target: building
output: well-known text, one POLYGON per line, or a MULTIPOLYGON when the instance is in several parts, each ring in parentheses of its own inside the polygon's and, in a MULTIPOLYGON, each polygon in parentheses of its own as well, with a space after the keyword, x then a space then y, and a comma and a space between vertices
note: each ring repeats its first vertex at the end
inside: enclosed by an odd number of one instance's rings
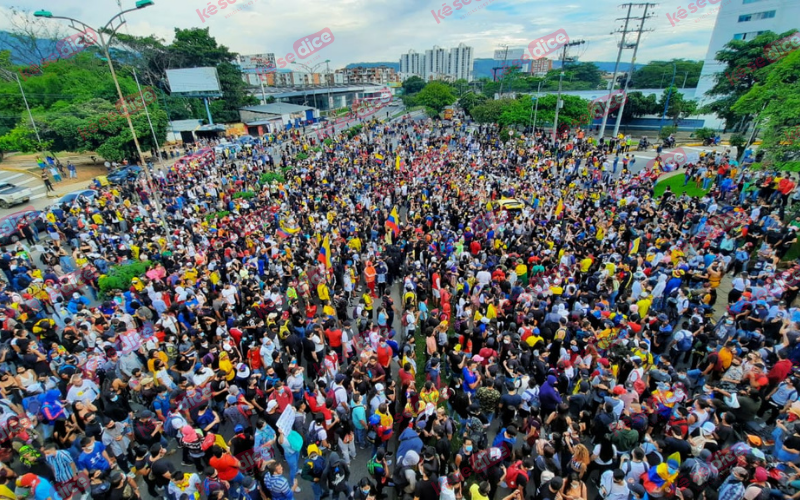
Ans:
POLYGON ((238 55, 237 62, 243 73, 243 79, 249 84, 253 86, 258 86, 262 80, 266 85, 266 75, 275 71, 276 65, 275 55, 272 53, 262 53, 264 54, 238 55))
MULTIPOLYGON (((715 60, 715 56, 724 46, 732 40, 750 40, 766 31, 771 31, 779 34, 797 28, 797 21, 800 17, 800 0, 722 0, 719 4, 719 9, 698 85, 696 95, 701 97, 701 102, 711 100, 704 94, 715 85, 715 74, 723 72, 727 66, 715 60)), ((713 5, 707 5, 706 10, 715 8, 713 5)), ((702 15, 698 13, 693 15, 702 15)))
POLYGON ((404 80, 412 76, 418 76, 427 81, 438 80, 454 81, 458 79, 464 79, 468 81, 473 81, 474 49, 462 43, 456 47, 448 50, 437 46, 425 51, 424 56, 412 50, 400 56, 400 64, 399 79, 404 80))
POLYGON ((541 76, 545 75, 552 70, 553 66, 553 61, 549 59, 545 58, 539 58, 541 59, 530 60, 530 74, 537 76, 541 76))
POLYGON ((417 75, 423 75, 425 55, 417 53, 412 49, 406 54, 402 54, 400 58, 400 67, 399 72, 400 74, 417 75))
POLYGON ((268 132, 274 132, 308 124, 318 118, 318 112, 313 107, 279 102, 269 104, 244 107, 239 110, 241 122, 245 124, 249 135, 262 135, 268 132))
POLYGON ((335 70, 334 82, 344 84, 355 84, 366 83, 378 85, 385 85, 391 82, 399 81, 399 77, 393 68, 384 65, 372 67, 364 67, 360 66, 335 70))

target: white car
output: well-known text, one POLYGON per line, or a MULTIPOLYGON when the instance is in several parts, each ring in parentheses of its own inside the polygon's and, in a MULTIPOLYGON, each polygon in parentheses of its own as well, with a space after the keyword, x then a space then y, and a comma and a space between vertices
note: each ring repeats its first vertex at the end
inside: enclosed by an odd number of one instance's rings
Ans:
POLYGON ((31 189, 17 186, 10 183, 2 183, 0 186, 0 208, 4 209, 17 204, 29 201, 32 195, 31 189))

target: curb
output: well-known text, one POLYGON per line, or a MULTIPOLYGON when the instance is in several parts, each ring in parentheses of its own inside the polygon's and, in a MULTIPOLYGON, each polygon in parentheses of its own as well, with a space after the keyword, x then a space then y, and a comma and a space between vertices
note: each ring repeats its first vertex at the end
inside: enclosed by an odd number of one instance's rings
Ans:
POLYGON ((28 170, 19 169, 11 167, 0 167, 0 171, 7 171, 25 174, 26 174, 34 176, 36 175, 32 172, 28 170))

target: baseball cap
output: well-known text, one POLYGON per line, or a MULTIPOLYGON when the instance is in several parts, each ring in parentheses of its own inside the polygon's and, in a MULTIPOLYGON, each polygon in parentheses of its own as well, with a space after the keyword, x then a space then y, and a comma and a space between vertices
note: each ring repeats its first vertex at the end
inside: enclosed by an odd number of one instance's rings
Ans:
POLYGON ((764 482, 768 480, 768 474, 765 468, 761 467, 757 467, 755 471, 753 482, 764 482))
POLYGON ((277 401, 273 400, 267 404, 267 411, 271 411, 275 409, 279 406, 277 401))

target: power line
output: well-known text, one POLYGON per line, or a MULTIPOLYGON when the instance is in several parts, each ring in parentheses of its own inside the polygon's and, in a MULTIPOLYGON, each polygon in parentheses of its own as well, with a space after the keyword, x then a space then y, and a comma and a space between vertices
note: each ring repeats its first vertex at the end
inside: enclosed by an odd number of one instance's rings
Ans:
MULTIPOLYGON (((653 31, 652 29, 644 30, 644 24, 647 19, 654 16, 652 14, 648 16, 647 12, 650 7, 655 7, 656 3, 639 3, 631 5, 638 7, 644 7, 644 12, 641 18, 633 18, 640 21, 637 29, 630 31, 637 33, 636 41, 633 45, 633 51, 630 70, 629 69, 623 89, 623 97, 622 102, 617 112, 617 117, 614 129, 613 135, 615 138, 618 134, 623 113, 627 98, 627 93, 631 78, 635 68, 636 55, 640 44, 642 33, 653 31)), ((607 104, 606 109, 610 108, 607 104)))

